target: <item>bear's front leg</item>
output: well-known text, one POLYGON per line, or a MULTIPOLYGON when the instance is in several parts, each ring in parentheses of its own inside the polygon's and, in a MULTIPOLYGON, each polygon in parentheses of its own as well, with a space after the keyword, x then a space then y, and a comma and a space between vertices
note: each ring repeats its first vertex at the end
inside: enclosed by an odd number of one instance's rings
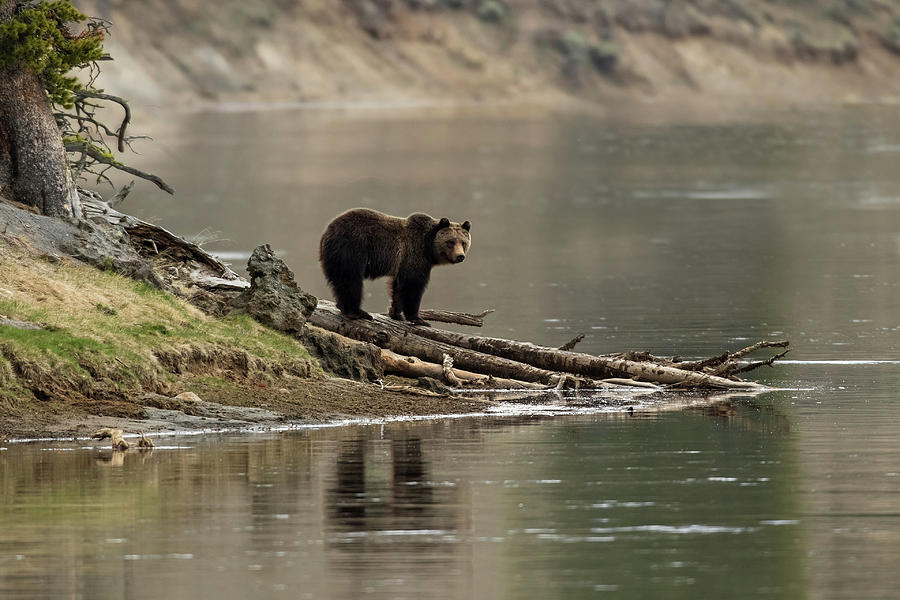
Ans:
POLYGON ((398 276, 398 293, 402 303, 403 311, 407 321, 415 325, 430 327, 430 324, 419 317, 419 311, 421 300, 429 279, 429 272, 423 273, 412 272, 403 277, 398 276))

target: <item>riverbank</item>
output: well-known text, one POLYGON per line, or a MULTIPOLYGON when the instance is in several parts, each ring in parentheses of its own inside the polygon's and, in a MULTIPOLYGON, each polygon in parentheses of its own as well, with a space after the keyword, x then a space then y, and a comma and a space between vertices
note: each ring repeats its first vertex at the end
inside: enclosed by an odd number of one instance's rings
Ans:
POLYGON ((6 226, 0 236, 0 372, 0 438, 85 436, 104 426, 135 432, 280 426, 286 423, 322 423, 349 417, 376 417, 464 413, 485 407, 483 401, 382 390, 380 385, 330 377, 297 339, 264 327, 246 314, 217 318, 209 316, 182 299, 125 276, 96 268, 52 249, 38 247, 21 232, 37 226, 27 221, 21 230, 5 216, 6 226))
POLYGON ((452 104, 527 100, 553 106, 575 101, 601 106, 712 103, 749 107, 819 103, 896 102, 900 99, 900 6, 874 0, 820 3, 774 3, 761 0, 659 2, 655 0, 352 0, 287 4, 275 1, 208 3, 186 0, 175 5, 158 0, 136 3, 83 0, 75 3, 88 14, 110 20, 113 29, 105 45, 114 60, 104 63, 100 85, 144 108, 166 112, 183 107, 215 106, 221 103, 307 103, 330 105, 402 106, 436 102, 452 104))

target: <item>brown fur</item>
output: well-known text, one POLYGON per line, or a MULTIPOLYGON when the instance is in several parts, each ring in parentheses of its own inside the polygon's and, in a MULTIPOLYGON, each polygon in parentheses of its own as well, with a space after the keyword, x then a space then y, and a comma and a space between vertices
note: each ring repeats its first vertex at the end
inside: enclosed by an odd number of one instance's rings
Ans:
POLYGON ((371 209, 357 208, 345 212, 333 219, 325 229, 320 242, 320 261, 327 280, 334 293, 339 311, 351 318, 373 318, 361 308, 363 280, 388 276, 391 299, 389 313, 392 318, 428 326, 419 316, 419 306, 434 265, 462 263, 471 242, 470 223, 451 223, 446 217, 438 220, 422 213, 415 213, 406 218, 394 217, 371 209))

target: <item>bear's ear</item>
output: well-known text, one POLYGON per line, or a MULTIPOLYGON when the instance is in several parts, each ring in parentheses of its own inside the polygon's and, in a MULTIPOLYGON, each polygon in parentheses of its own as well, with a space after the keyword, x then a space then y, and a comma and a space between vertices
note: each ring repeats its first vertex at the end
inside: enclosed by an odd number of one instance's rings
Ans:
POLYGON ((462 223, 462 228, 467 231, 470 231, 471 225, 469 221, 467 220, 462 223))
POLYGON ((444 217, 445 218, 441 218, 436 228, 439 229, 445 228, 450 226, 450 222, 448 218, 444 217))

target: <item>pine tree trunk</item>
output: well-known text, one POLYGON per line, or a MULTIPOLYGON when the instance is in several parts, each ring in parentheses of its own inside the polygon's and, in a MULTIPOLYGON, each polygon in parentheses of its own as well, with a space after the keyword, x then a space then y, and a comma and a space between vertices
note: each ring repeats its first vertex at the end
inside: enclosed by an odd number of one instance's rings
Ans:
MULTIPOLYGON (((77 192, 69 170, 60 132, 54 119, 50 102, 40 80, 27 66, 0 66, 0 196, 36 208, 41 214, 59 217, 77 217, 80 211, 77 192)), ((14 0, 0 0, 0 23, 10 20, 18 3, 14 0)))

